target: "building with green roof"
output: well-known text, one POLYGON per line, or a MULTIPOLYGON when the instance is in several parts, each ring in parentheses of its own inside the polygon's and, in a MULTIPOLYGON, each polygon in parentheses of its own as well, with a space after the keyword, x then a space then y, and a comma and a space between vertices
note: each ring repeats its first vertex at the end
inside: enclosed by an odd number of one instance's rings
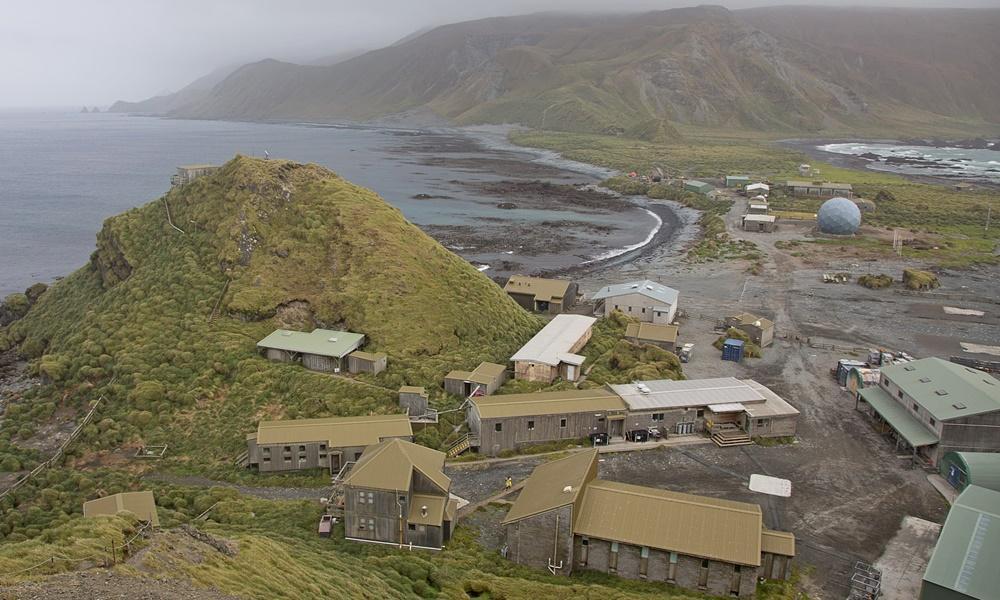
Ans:
POLYGON ((360 347, 364 341, 365 335, 356 333, 324 329, 314 329, 311 333, 279 329, 273 332, 257 343, 257 347, 264 352, 269 359, 282 362, 301 361, 304 366, 312 370, 331 372, 338 372, 347 367, 345 357, 360 347))
POLYGON ((985 372, 933 357, 882 368, 878 384, 860 389, 857 408, 871 415, 880 430, 895 439, 897 446, 912 450, 914 456, 936 466, 947 452, 1000 452, 1000 381, 985 372))
POLYGON ((1000 452, 948 452, 943 456, 939 468, 941 474, 954 488, 960 492, 970 485, 978 486, 1000 492, 1000 452))
POLYGON ((711 184, 696 180, 684 180, 683 185, 685 190, 697 193, 704 195, 708 195, 714 188, 711 184))
POLYGON ((997 567, 997 558, 1000 554, 1000 492, 972 485, 968 487, 958 496, 947 517, 923 578, 920 600, 995 600, 1000 592, 1000 571, 997 567))

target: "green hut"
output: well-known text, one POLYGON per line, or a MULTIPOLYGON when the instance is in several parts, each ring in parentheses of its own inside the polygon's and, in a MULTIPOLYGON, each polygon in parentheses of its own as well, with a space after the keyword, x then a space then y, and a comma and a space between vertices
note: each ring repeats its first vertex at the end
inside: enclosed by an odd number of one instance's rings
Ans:
POLYGON ((1000 492, 1000 453, 990 452, 956 452, 952 451, 945 454, 939 466, 941 475, 948 481, 950 485, 960 492, 970 485, 974 485, 1000 492))

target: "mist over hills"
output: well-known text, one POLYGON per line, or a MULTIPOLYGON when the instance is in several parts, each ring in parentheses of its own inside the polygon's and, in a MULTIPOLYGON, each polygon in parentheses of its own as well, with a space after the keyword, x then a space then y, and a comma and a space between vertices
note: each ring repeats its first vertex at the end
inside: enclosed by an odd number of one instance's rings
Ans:
POLYGON ((994 65, 1000 64, 1000 10, 884 9, 777 7, 733 12, 721 7, 704 6, 639 14, 595 15, 542 14, 484 19, 443 26, 330 66, 302 65, 266 60, 240 67, 207 90, 185 96, 114 105, 113 110, 200 119, 362 121, 408 112, 430 114, 457 124, 514 123, 551 130, 669 135, 671 123, 770 131, 810 131, 864 128, 867 124, 919 122, 943 117, 1000 123, 1000 82, 994 65))

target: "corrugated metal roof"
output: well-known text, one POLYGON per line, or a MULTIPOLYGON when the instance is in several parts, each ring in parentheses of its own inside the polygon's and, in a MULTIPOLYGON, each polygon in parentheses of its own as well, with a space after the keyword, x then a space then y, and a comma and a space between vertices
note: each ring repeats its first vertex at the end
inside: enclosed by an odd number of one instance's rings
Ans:
POLYGON ((418 470, 446 493, 450 490, 450 480, 442 471, 445 457, 444 453, 403 440, 392 439, 367 447, 361 457, 345 478, 343 484, 346 486, 386 490, 409 490, 413 471, 418 470))
POLYGON ((787 556, 791 557, 795 557, 795 538, 793 534, 788 532, 775 531, 764 529, 761 534, 762 552, 787 556))
POLYGON ((997 567, 997 558, 1000 554, 1000 492, 970 485, 960 494, 950 510, 924 575, 923 580, 978 600, 994 600, 1000 588, 1000 571, 997 567))
POLYGON ((620 296, 634 293, 643 295, 663 303, 669 306, 675 306, 678 301, 679 293, 677 290, 649 280, 643 280, 634 282, 605 286, 592 296, 592 300, 597 300, 620 296))
POLYGON ((899 387, 938 420, 944 421, 1000 410, 1000 381, 983 371, 960 365, 935 357, 931 357, 881 368, 882 374, 899 387))
POLYGON ((761 189, 769 191, 770 187, 766 184, 762 183, 753 183, 755 184, 750 184, 746 186, 746 190, 749 191, 761 189))
POLYGON ((785 416, 794 416, 800 414, 798 410, 770 389, 754 380, 750 379, 742 381, 763 396, 765 401, 762 403, 745 404, 746 413, 752 418, 778 417, 785 416))
POLYGON ((557 366, 561 360, 559 355, 567 353, 580 339, 586 335, 596 321, 596 318, 579 315, 572 315, 560 314, 555 317, 518 351, 512 356, 511 361, 528 361, 557 366))
POLYGON ((85 517, 104 515, 113 516, 123 511, 133 512, 139 519, 151 522, 153 526, 160 526, 153 491, 136 491, 119 493, 88 501, 83 504, 83 513, 85 517))
POLYGON ((517 275, 512 275, 505 285, 504 290, 509 293, 532 294, 536 301, 550 302, 554 300, 561 301, 565 296, 571 282, 566 280, 540 278, 517 275))
POLYGON ((954 461, 961 465, 966 474, 969 485, 974 485, 1000 492, 1000 453, 992 452, 949 452, 942 458, 946 462, 954 461))
POLYGON ((748 384, 732 377, 692 380, 665 380, 645 381, 629 384, 614 384, 607 386, 622 398, 632 410, 664 409, 703 406, 736 402, 748 403, 764 401, 764 396, 748 384), (645 394, 636 384, 645 386, 650 392, 645 394))
POLYGON ((567 457, 542 464, 535 468, 504 520, 504 525, 563 506, 574 503, 587 482, 595 478, 597 473, 597 448, 591 450, 575 453, 567 457))
POLYGON ((749 222, 762 222, 771 223, 775 222, 776 218, 774 215, 747 214, 743 218, 744 221, 749 222))
POLYGON ((891 397, 880 387, 868 387, 860 390, 861 397, 872 406, 874 410, 886 420, 898 434, 902 437, 914 448, 936 444, 939 440, 936 433, 932 432, 915 417, 904 407, 891 397))
POLYGON ((349 417, 335 417, 312 419, 261 421, 257 428, 257 444, 287 444, 307 442, 327 442, 330 447, 341 447, 364 446, 379 443, 383 438, 412 436, 412 429, 408 416, 404 414, 349 417))
POLYGON ((735 402, 737 403, 724 403, 708 405, 708 409, 713 413, 719 413, 742 412, 745 410, 745 406, 741 403, 735 402))
POLYGON ((678 331, 678 327, 673 325, 659 324, 641 322, 639 323, 629 323, 626 328, 625 337, 633 337, 641 340, 647 340, 659 342, 676 342, 678 331))
POLYGON ((445 516, 445 512, 448 498, 444 496, 425 494, 415 494, 410 497, 410 504, 407 521, 410 523, 437 526, 441 526, 445 516), (423 510, 426 506, 426 512, 423 510))
POLYGON ((762 516, 759 505, 704 497, 616 482, 595 480, 587 484, 574 526, 574 534, 664 550, 709 559, 757 567, 761 564, 762 516))
POLYGON ((309 333, 279 329, 273 332, 257 343, 257 347, 277 349, 291 352, 312 354, 340 358, 361 346, 365 335, 350 332, 322 329, 316 329, 309 333))
POLYGON ((496 395, 471 398, 471 402, 475 405, 482 418, 503 418, 508 417, 574 413, 581 412, 601 412, 626 409, 626 405, 619 396, 604 389, 595 389, 496 395))
POLYGON ((485 385, 492 383, 506 371, 506 366, 498 364, 486 362, 482 362, 472 371, 461 371, 457 370, 449 372, 444 379, 453 379, 478 383, 485 385))

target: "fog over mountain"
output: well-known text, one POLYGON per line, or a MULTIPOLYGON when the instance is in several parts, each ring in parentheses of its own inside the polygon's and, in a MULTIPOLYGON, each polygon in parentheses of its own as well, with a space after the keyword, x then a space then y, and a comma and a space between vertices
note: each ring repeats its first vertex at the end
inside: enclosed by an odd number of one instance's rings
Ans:
MULTIPOLYGON (((607 11, 609 3, 598 0, 510 0, 503 2, 432 0, 417 3, 404 0, 378 0, 362 3, 316 0, 277 2, 261 0, 150 0, 146 1, 108 0, 97 3, 81 3, 70 0, 50 0, 31 3, 6 3, 0 25, 0 106, 107 105, 118 99, 141 100, 168 90, 176 91, 197 78, 222 67, 269 58, 310 64, 365 49, 376 49, 428 27, 485 17, 521 14, 548 10, 582 12, 607 11)), ((925 1, 882 0, 879 4, 887 6, 993 7, 995 0, 925 1)), ((615 4, 615 12, 657 10, 693 4, 675 0, 624 0, 615 4)), ((731 9, 765 6, 774 2, 754 0, 734 0, 719 3, 731 9)), ((857 0, 804 2, 798 4, 857 5, 857 0)))

